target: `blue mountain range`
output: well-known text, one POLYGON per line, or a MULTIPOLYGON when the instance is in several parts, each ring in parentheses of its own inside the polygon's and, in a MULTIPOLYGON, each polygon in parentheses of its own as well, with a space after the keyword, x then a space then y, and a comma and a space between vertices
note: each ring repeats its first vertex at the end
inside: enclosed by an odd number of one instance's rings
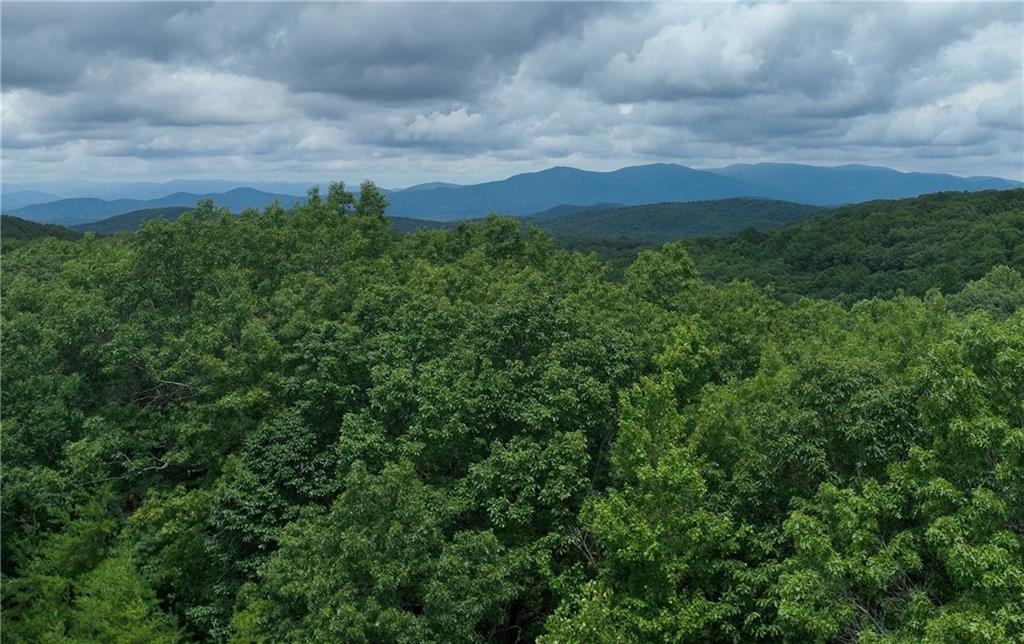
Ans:
MULTIPOLYGON (((493 212, 530 217, 554 209, 549 215, 598 204, 636 205, 649 203, 703 201, 737 197, 769 198, 814 205, 828 206, 879 199, 902 198, 943 191, 973 191, 989 189, 1008 189, 1023 186, 1022 182, 993 177, 961 177, 948 174, 906 173, 883 167, 852 165, 831 167, 774 163, 744 164, 701 170, 675 164, 664 163, 627 167, 604 173, 568 167, 554 167, 543 171, 520 174, 502 180, 468 185, 435 182, 387 192, 389 215, 446 221, 477 217, 493 212)), ((263 208, 276 198, 285 208, 302 199, 296 183, 287 185, 296 194, 274 193, 246 187, 215 193, 176 192, 156 199, 100 199, 95 197, 62 199, 12 208, 6 205, 3 212, 41 223, 82 224, 133 211, 174 206, 194 206, 198 199, 208 197, 235 213, 249 207, 263 208)), ((166 184, 144 184, 147 190, 183 183, 173 182, 166 184)))

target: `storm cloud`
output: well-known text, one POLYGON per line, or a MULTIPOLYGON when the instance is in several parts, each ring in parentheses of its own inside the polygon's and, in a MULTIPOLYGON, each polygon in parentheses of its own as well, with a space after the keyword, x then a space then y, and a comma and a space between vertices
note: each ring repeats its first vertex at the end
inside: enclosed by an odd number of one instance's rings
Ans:
POLYGON ((2 9, 3 170, 5 181, 76 178, 149 179, 201 176, 247 179, 374 179, 390 187, 426 180, 477 181, 558 164, 600 169, 654 161, 672 161, 704 168, 738 162, 872 163, 901 169, 1022 177, 1024 170, 1023 5, 1018 3, 796 4, 652 4, 520 3, 485 4, 111 3, 8 3, 2 9))

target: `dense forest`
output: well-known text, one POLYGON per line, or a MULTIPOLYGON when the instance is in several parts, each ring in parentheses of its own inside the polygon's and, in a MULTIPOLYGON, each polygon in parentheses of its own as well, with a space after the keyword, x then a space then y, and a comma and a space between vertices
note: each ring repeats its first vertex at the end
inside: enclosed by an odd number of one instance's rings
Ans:
MULTIPOLYGON (((647 242, 648 245, 686 238, 730 234, 748 227, 764 230, 798 221, 824 209, 819 207, 775 200, 731 198, 714 201, 657 203, 626 207, 580 206, 564 206, 546 211, 542 217, 523 218, 524 225, 536 226, 560 239, 608 239, 625 238, 647 242)), ((171 206, 138 210, 71 227, 76 231, 109 234, 136 230, 147 221, 158 218, 174 221, 193 207, 171 206)), ((413 232, 421 228, 452 228, 459 222, 389 216, 393 229, 399 232, 413 232)))
POLYGON ((917 201, 862 205, 790 229, 640 251, 618 279, 597 256, 564 250, 549 235, 502 216, 404 235, 389 228, 384 195, 365 183, 357 200, 336 184, 290 209, 246 210, 238 218, 206 201, 174 223, 157 218, 133 234, 72 241, 46 237, 4 249, 2 278, 3 636, 10 642, 630 642, 657 641, 1009 642, 1024 639, 1024 284, 1021 278, 1022 191, 927 197, 917 201), (808 290, 830 296, 839 265, 861 267, 836 300, 789 297, 808 290))
POLYGON ((899 292, 923 296, 931 287, 954 293, 969 281, 979 279, 993 266, 1005 264, 1024 271, 1024 189, 970 193, 947 192, 894 201, 875 201, 838 208, 794 225, 763 232, 748 230, 733 237, 707 238, 687 245, 703 276, 714 281, 741 279, 772 285, 783 299, 803 295, 824 298, 838 298, 847 303, 876 296, 889 297, 899 292))
POLYGON ((60 239, 71 240, 81 238, 83 234, 59 225, 39 223, 8 215, 0 215, 0 237, 5 242, 19 242, 44 237, 52 237, 60 239))
POLYGON ((159 218, 173 221, 192 208, 183 206, 167 206, 169 207, 151 208, 136 210, 97 221, 74 226, 74 230, 85 232, 94 232, 100 234, 111 234, 135 230, 148 221, 159 218))
POLYGON ((626 238, 661 243, 690 237, 727 235, 749 227, 759 231, 774 228, 803 219, 823 210, 819 207, 795 203, 762 199, 733 198, 711 201, 657 203, 615 208, 603 208, 568 213, 555 217, 528 220, 534 225, 557 237, 574 238, 626 238))

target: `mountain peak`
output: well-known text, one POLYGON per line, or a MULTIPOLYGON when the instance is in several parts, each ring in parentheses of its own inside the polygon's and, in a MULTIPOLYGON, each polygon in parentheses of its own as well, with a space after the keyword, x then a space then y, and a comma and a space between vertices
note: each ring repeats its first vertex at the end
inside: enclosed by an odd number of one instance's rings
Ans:
MULTIPOLYGON (((695 202, 740 197, 770 198, 815 205, 834 205, 879 199, 895 199, 942 191, 971 191, 1020 187, 1020 182, 988 177, 963 178, 947 174, 906 173, 883 167, 856 164, 827 166, 781 163, 737 164, 715 169, 698 169, 675 163, 663 162, 623 167, 612 171, 594 171, 559 165, 542 170, 514 175, 506 179, 471 185, 431 182, 388 193, 388 215, 449 221, 482 216, 490 212, 528 216, 568 204, 620 204, 626 206, 664 202, 695 202)), ((249 185, 237 186, 221 193, 178 192, 150 200, 75 198, 8 208, 8 213, 45 223, 80 224, 142 209, 193 205, 201 198, 209 198, 237 213, 249 207, 262 208, 277 198, 286 208, 305 197, 297 195, 262 191, 249 185)))

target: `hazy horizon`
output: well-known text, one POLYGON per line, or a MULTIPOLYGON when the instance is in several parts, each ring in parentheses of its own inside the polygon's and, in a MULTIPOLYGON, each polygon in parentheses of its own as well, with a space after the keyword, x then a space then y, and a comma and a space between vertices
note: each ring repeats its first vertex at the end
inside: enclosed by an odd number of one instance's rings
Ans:
MULTIPOLYGON (((270 192, 278 191, 298 195, 305 194, 305 189, 318 184, 324 190, 331 181, 342 179, 350 189, 355 189, 359 182, 364 179, 373 180, 373 177, 336 177, 301 179, 287 179, 264 177, 235 179, 212 176, 170 177, 165 179, 131 180, 45 180, 22 182, 3 181, 0 186, 3 190, 20 191, 34 190, 68 196, 77 195, 79 188, 91 187, 98 190, 105 188, 114 189, 120 186, 135 184, 168 185, 204 182, 223 183, 226 191, 236 187, 253 187, 270 192), (294 184, 292 192, 269 184, 294 184)), ((384 189, 398 191, 432 183, 449 183, 454 186, 463 186, 500 181, 515 175, 507 175, 470 182, 455 182, 442 178, 401 185, 380 185, 384 189)), ((889 169, 912 174, 917 171, 905 171, 885 166, 872 166, 868 164, 838 164, 834 165, 794 164, 783 162, 763 162, 784 165, 803 165, 819 167, 841 168, 845 166, 859 166, 889 169)), ((1017 181, 1021 180, 1011 177, 1000 177, 993 175, 961 175, 951 172, 936 172, 927 174, 944 174, 967 178, 993 178, 1017 181)), ((610 172, 632 166, 625 166, 608 170, 573 166, 574 169, 596 172, 610 172)), ((518 175, 542 172, 561 166, 547 166, 536 170, 524 170, 518 175)), ((693 169, 712 171, 725 166, 696 168, 693 169)), ((672 163, 668 162, 651 162, 656 163, 672 163)))

